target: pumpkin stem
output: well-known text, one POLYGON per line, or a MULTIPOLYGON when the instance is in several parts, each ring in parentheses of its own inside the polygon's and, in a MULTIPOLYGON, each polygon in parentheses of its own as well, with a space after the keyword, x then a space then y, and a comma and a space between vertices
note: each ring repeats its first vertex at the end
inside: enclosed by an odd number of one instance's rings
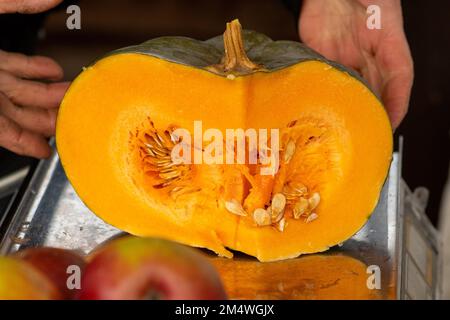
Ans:
POLYGON ((250 60, 245 52, 242 35, 242 28, 238 18, 226 24, 226 29, 223 35, 224 47, 225 52, 223 57, 221 63, 206 67, 207 70, 222 75, 227 75, 231 74, 236 75, 244 75, 263 70, 262 66, 255 63, 250 60))

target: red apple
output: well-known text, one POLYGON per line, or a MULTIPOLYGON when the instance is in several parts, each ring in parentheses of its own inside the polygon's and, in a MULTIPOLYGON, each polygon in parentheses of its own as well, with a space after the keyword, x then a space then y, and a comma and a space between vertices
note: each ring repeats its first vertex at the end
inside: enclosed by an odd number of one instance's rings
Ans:
POLYGON ((128 300, 139 299, 155 299, 174 300, 185 299, 189 300, 202 299, 226 299, 226 295, 218 274, 212 265, 196 250, 170 241, 150 238, 140 238, 127 236, 111 241, 97 250, 86 268, 82 278, 80 299, 102 299, 109 300, 124 299, 128 300))
POLYGON ((42 273, 27 262, 8 257, 0 257, 0 300, 39 300, 60 299, 61 296, 54 284, 42 273))
POLYGON ((63 299, 73 299, 79 290, 68 282, 71 282, 69 277, 74 273, 79 272, 79 274, 74 276, 81 276, 85 266, 85 262, 83 258, 74 251, 56 248, 44 247, 40 247, 38 248, 31 248, 20 251, 14 255, 15 258, 19 258, 27 262, 43 273, 49 278, 62 294, 63 299))

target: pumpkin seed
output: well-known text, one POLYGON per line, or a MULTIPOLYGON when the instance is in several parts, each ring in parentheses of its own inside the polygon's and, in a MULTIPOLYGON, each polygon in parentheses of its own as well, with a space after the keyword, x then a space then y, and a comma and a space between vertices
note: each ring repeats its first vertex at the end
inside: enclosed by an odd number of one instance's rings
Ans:
POLYGON ((159 173, 159 177, 160 177, 167 180, 175 178, 179 176, 179 172, 176 170, 172 170, 174 171, 165 172, 161 172, 159 173))
POLYGON ((276 214, 277 215, 282 212, 284 211, 286 204, 286 198, 282 193, 278 193, 273 196, 271 204, 272 214, 272 215, 276 214))
POLYGON ((291 203, 295 203, 299 198, 307 194, 309 192, 308 191, 307 187, 303 184, 299 182, 294 182, 292 181, 284 185, 282 193, 284 194, 287 200, 287 202, 291 203))
POLYGON ((271 215, 273 223, 277 223, 282 219, 284 218, 284 211, 280 212, 278 215, 274 216, 272 212, 272 215, 271 215))
POLYGON ((309 223, 317 219, 318 217, 319 216, 315 213, 311 213, 307 218, 305 221, 307 223, 309 223))
POLYGON ((239 216, 247 216, 247 213, 243 208, 240 202, 235 199, 231 199, 231 200, 225 202, 225 206, 226 210, 230 212, 239 216))
POLYGON ((318 207, 320 201, 320 197, 319 193, 316 192, 311 195, 312 196, 308 199, 309 205, 309 210, 311 211, 318 207))
POLYGON ((272 218, 273 223, 277 223, 284 217, 284 213, 286 205, 286 198, 282 193, 278 193, 273 196, 270 208, 270 214, 272 218))
POLYGON ((283 218, 278 222, 277 227, 278 231, 283 232, 285 228, 286 224, 286 222, 285 218, 283 218))
POLYGON ((253 213, 253 218, 257 225, 260 226, 267 226, 271 224, 271 217, 269 213, 265 209, 261 208, 257 208, 253 213))
POLYGON ((295 219, 299 219, 302 215, 306 213, 309 206, 309 201, 306 199, 302 197, 295 203, 293 210, 293 214, 295 219))
POLYGON ((284 155, 284 159, 285 163, 289 163, 289 162, 293 156, 295 152, 296 146, 294 141, 293 140, 289 140, 286 146, 286 147, 284 155))

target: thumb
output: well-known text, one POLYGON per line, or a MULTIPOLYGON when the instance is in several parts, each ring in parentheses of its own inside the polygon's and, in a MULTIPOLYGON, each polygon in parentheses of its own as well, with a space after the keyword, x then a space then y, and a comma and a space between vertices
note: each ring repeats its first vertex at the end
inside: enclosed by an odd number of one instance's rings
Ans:
POLYGON ((9 13, 24 13, 29 14, 42 12, 51 9, 63 1, 61 0, 2 0, 0 3, 0 14, 9 13))

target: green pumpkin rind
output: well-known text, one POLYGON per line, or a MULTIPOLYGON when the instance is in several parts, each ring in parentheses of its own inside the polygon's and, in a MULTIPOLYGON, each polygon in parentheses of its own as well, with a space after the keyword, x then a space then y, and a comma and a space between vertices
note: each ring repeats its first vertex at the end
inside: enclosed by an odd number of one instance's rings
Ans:
MULTIPOLYGON (((103 58, 108 56, 129 53, 137 53, 151 56, 175 63, 202 69, 212 65, 219 64, 224 54, 223 36, 220 35, 204 41, 198 40, 187 37, 171 36, 161 37, 149 40, 141 44, 127 47, 116 50, 106 54, 103 58)), ((274 41, 266 35, 250 30, 243 30, 242 34, 245 50, 249 59, 255 63, 263 66, 265 70, 256 72, 273 72, 306 61, 321 61, 343 72, 347 73, 360 81, 366 86, 370 88, 364 79, 356 72, 335 62, 329 60, 310 48, 299 42, 283 40, 278 41, 274 41)))

